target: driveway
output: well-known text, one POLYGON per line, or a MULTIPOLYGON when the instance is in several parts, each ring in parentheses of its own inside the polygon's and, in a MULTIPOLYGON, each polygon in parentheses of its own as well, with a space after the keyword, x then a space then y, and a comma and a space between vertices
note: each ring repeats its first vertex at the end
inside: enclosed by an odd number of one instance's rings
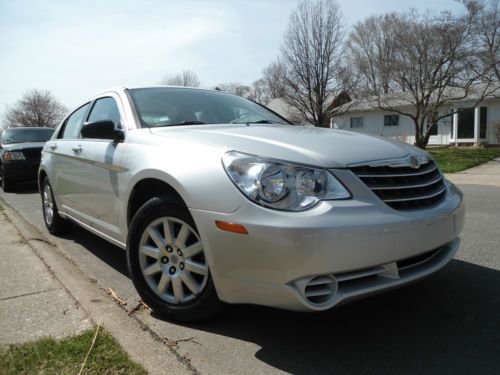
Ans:
MULTIPOLYGON (((461 250, 453 261, 442 271, 423 281, 398 290, 347 305, 320 314, 301 314, 247 305, 231 306, 219 317, 209 322, 193 325, 180 325, 162 321, 146 310, 138 312, 136 317, 161 337, 179 341, 179 351, 190 359, 193 371, 205 374, 269 374, 282 373, 305 374, 371 374, 394 373, 417 374, 500 374, 500 187, 467 184, 461 186, 466 198, 467 214, 461 250)), ((127 274, 124 251, 83 230, 76 227, 66 238, 50 237, 79 267, 86 276, 94 280, 102 289, 113 288, 129 307, 134 306, 139 299, 127 274)), ((28 187, 21 192, 8 194, 0 193, 1 198, 39 228, 43 228, 39 196, 28 187)))

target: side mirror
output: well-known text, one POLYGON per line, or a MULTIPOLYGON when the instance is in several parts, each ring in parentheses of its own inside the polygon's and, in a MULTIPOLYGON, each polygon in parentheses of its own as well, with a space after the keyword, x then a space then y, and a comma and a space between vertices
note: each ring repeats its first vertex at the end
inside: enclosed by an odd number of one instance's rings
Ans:
POLYGON ((121 142, 124 138, 124 134, 122 130, 115 129, 115 124, 110 120, 104 120, 102 121, 90 122, 86 123, 82 126, 81 133, 83 138, 112 140, 116 142, 121 142))

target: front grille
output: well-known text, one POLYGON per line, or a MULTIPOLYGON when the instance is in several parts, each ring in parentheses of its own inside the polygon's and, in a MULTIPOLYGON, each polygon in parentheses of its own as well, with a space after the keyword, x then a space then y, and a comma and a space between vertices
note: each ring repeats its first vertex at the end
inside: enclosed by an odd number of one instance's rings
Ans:
POLYGON ((413 210, 427 208, 437 204, 445 197, 446 189, 444 182, 443 177, 434 161, 431 160, 419 166, 419 168, 406 167, 376 166, 363 166, 350 168, 381 200, 394 209, 399 210, 413 210))
POLYGON ((23 149, 22 151, 26 159, 31 160, 40 160, 41 158, 41 153, 42 149, 40 148, 33 148, 29 149, 23 149))

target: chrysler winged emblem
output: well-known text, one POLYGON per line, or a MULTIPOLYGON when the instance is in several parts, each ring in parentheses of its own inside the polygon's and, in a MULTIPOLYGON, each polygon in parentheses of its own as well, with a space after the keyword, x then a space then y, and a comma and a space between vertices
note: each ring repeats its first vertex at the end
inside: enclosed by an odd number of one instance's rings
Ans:
POLYGON ((409 166, 415 169, 418 169, 420 167, 420 163, 418 159, 414 156, 413 155, 409 157, 409 166))

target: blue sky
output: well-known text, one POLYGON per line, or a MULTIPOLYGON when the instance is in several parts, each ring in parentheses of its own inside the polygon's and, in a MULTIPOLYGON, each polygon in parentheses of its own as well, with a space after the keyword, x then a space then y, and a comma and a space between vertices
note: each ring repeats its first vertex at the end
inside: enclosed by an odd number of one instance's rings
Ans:
MULTIPOLYGON (((248 84, 260 77, 262 69, 276 57, 290 13, 297 5, 298 0, 162 0, 57 1, 0 0, 0 117, 4 112, 5 106, 17 100, 26 89, 35 88, 51 90, 60 101, 69 107, 74 107, 83 99, 109 87, 157 84, 163 76, 187 69, 194 71, 205 88, 224 82, 240 82, 248 84)), ((352 24, 369 15, 410 9, 460 10, 461 6, 454 0, 420 0, 417 5, 411 0, 338 0, 348 24, 352 24)))

